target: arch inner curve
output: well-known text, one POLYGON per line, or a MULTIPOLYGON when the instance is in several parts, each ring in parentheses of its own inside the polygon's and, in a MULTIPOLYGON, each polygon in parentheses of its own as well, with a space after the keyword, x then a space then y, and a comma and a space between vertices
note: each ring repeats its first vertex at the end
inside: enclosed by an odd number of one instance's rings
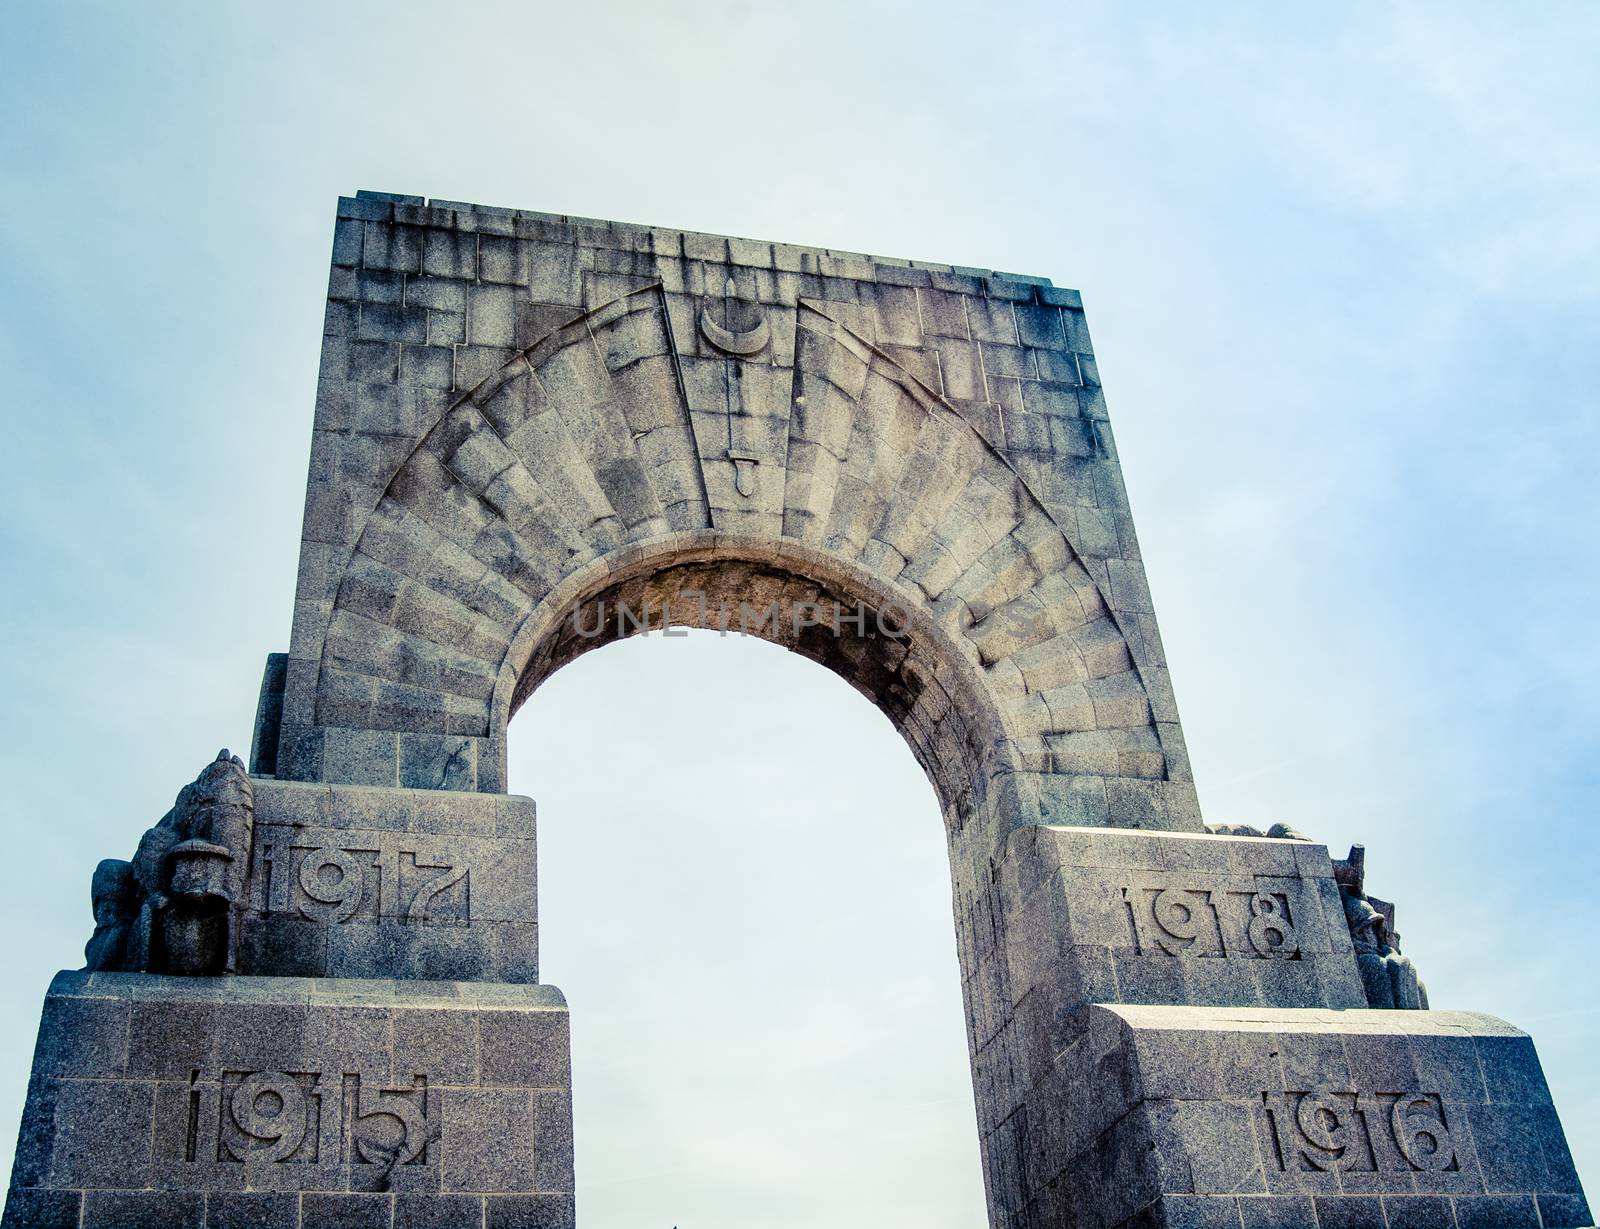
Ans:
POLYGON ((910 599, 859 570, 811 550, 779 555, 756 540, 707 535, 682 535, 624 570, 609 571, 565 607, 526 628, 511 656, 524 663, 511 681, 509 703, 494 706, 509 719, 546 679, 579 656, 620 639, 650 631, 697 628, 761 638, 826 666, 874 703, 899 731, 933 784, 949 824, 958 830, 972 811, 996 756, 1005 756, 1004 725, 996 699, 970 670, 956 645, 910 599))

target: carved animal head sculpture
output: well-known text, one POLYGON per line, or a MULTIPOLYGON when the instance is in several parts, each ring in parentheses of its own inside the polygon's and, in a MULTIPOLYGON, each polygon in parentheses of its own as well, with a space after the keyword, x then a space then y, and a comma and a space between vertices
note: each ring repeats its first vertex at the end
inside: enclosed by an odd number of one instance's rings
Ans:
POLYGON ((132 863, 106 859, 97 868, 91 888, 97 928, 85 951, 88 969, 201 975, 231 972, 235 965, 239 910, 242 906, 253 833, 253 787, 243 762, 225 749, 179 792, 172 809, 142 837, 132 863))

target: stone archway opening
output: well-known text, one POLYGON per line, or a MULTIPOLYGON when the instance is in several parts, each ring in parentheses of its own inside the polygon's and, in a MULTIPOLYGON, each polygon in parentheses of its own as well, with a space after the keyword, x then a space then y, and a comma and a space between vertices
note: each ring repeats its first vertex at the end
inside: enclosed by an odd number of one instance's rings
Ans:
POLYGON ((500 691, 509 689, 506 722, 550 676, 587 652, 650 630, 696 628, 760 638, 825 666, 872 702, 900 733, 933 786, 952 838, 974 807, 975 796, 992 765, 1000 724, 994 699, 971 676, 950 638, 903 596, 865 574, 814 552, 803 558, 726 537, 685 535, 668 546, 595 578, 560 610, 528 622, 509 660, 523 655, 523 664, 504 676, 500 691))
MULTIPOLYGON (((825 667, 867 700, 895 731, 926 779, 947 838, 932 877, 934 897, 913 895, 917 917, 938 932, 936 967, 921 927, 923 970, 940 985, 937 993, 917 983, 915 958, 881 968, 871 982, 877 992, 897 982, 936 1001, 937 1022, 903 1020, 902 1026, 953 1044, 958 1080, 954 1103, 941 1095, 921 1126, 936 1125, 923 1155, 894 1155, 876 1181, 887 1206, 896 1177, 922 1194, 901 1193, 901 1206, 938 1192, 948 1206, 964 1206, 948 1175, 963 1171, 978 1179, 970 1042, 980 1026, 965 1010, 977 961, 970 928, 951 935, 949 918, 973 911, 965 868, 974 855, 961 840, 992 770, 1000 723, 994 698, 978 685, 947 632, 893 587, 818 551, 774 551, 770 544, 724 535, 684 535, 569 588, 568 600, 529 619, 513 648, 496 698, 505 701, 506 725, 494 731, 514 772, 510 719, 531 702, 537 709, 548 687, 561 688, 567 668, 583 669, 608 655, 593 652, 647 635, 656 640, 696 632, 695 640, 760 640, 825 667)), ((558 789, 547 758, 541 757, 536 776, 543 810, 542 876, 547 885, 563 874, 549 844, 558 789)), ((843 753, 840 743, 831 741, 785 757, 790 774, 828 777, 843 753)), ((842 692, 838 700, 872 731, 886 761, 902 756, 878 721, 842 692)), ((584 978, 569 976, 559 968, 560 941, 545 931, 546 976, 565 979, 568 995, 583 995, 584 978)), ((842 1033, 869 1048, 883 1041, 869 1010, 842 1033)), ((840 830, 837 847, 853 849, 851 858, 841 860, 837 848, 812 863, 816 873, 855 859, 856 845, 840 830)), ((646 771, 652 805, 669 806, 676 800, 659 796, 672 774, 646 771)), ((575 1110, 580 1136, 584 1136, 583 1043, 579 1042, 575 1110)), ((893 1120, 895 1106, 877 1107, 867 1097, 850 1119, 893 1120)), ((624 765, 613 746, 599 753, 591 746, 580 749, 599 769, 624 765)), ((885 850, 870 860, 880 875, 891 876, 904 851, 885 850)), ((717 859, 723 874, 733 874, 750 851, 735 849, 717 859)), ((596 818, 587 798, 570 819, 584 825, 596 818)), ((717 753, 702 744, 692 754, 709 771, 717 753)), ((784 703, 782 691, 762 697, 754 711, 784 703)), ((924 1087, 952 1073, 945 1067, 921 1074, 924 1087)), ((852 1158, 836 1156, 822 1166, 848 1171, 852 1158)), ((609 1154, 603 1135, 583 1155, 609 1154)), ((768 793, 786 779, 782 769, 762 787, 768 793)), ((836 1221, 841 1212, 818 1204, 814 1211, 836 1221)), ((857 1143, 871 1155, 870 1130, 863 1130, 857 1143)), ((848 808, 849 798, 835 794, 826 805, 848 808)), ((547 895, 542 907, 546 927, 554 909, 547 895)), ((938 1199, 928 1202, 927 1216, 940 1216, 938 1199)), ((714 880, 700 879, 700 890, 715 890, 714 880)), ((861 772, 886 773, 882 762, 861 772)), ((712 1089, 726 1085, 709 1074, 712 1089)), ((913 844, 902 823, 898 835, 913 844)), ((760 794, 743 801, 759 807, 760 794)))
POLYGON ((943 1229, 983 1219, 982 1179, 945 857, 932 790, 886 720, 822 671, 751 636, 654 632, 584 654, 543 681, 511 725, 510 783, 539 782, 542 976, 560 985, 586 1022, 573 1038, 577 1199, 595 1224, 641 1223, 654 1216, 712 1226, 748 1224, 757 1207, 765 1224, 881 1224, 890 1213, 943 1229))

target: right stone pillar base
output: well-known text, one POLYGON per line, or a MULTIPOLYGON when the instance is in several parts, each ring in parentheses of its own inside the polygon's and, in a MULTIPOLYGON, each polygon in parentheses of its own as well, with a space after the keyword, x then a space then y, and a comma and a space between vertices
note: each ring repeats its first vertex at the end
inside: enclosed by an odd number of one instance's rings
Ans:
POLYGON ((1496 1019, 1472 1013, 1370 1009, 1337 870, 1325 847, 1305 840, 1035 825, 1017 830, 988 876, 990 886, 961 910, 975 1082, 992 1219, 997 1229, 1566 1229, 1592 1223, 1531 1039, 1496 1019))
POLYGON ((1121 1005, 1089 1006, 1081 1033, 1056 1058, 1043 1096, 1030 1097, 1027 1162, 1056 1171, 1031 1175, 1038 1197, 1024 1218, 1031 1225, 1097 1229, 1566 1229, 1593 1224, 1530 1037, 1492 1017, 1471 1013, 1121 1005))

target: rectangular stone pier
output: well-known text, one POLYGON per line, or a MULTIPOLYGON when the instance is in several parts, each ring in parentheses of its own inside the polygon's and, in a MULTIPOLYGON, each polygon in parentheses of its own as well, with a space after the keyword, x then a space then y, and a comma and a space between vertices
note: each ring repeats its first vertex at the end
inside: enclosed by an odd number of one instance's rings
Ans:
POLYGON ((558 989, 537 985, 268 977, 180 978, 135 974, 59 973, 46 1000, 4 1222, 7 1229, 450 1229, 570 1229, 574 1221, 569 1028, 566 1005, 558 989))
POLYGON ((1042 825, 1014 832, 997 876, 1004 928, 971 937, 984 989, 969 998, 998 1008, 973 1020, 974 1071, 980 1121, 995 1124, 984 1137, 989 1189, 1007 1224, 1035 1229, 1570 1229, 1592 1221, 1530 1037, 1492 1017, 1457 1011, 1369 1010, 1328 849, 1308 841, 1042 825))
POLYGON ((241 973, 346 978, 392 978, 530 983, 537 981, 537 918, 535 805, 531 798, 513 795, 287 782, 254 778, 255 828, 239 959, 241 973))
POLYGON ((1587 1226, 1591 1219, 1532 1042, 1525 1034, 1489 1016, 1457 1012, 1222 1008, 1186 1006, 1097 1006, 1089 1009, 1087 1030, 1055 1060, 1049 1094, 1028 1124, 1043 1169, 1065 1161, 1042 1185, 1035 1223, 1087 1229, 1498 1229, 1587 1226))

